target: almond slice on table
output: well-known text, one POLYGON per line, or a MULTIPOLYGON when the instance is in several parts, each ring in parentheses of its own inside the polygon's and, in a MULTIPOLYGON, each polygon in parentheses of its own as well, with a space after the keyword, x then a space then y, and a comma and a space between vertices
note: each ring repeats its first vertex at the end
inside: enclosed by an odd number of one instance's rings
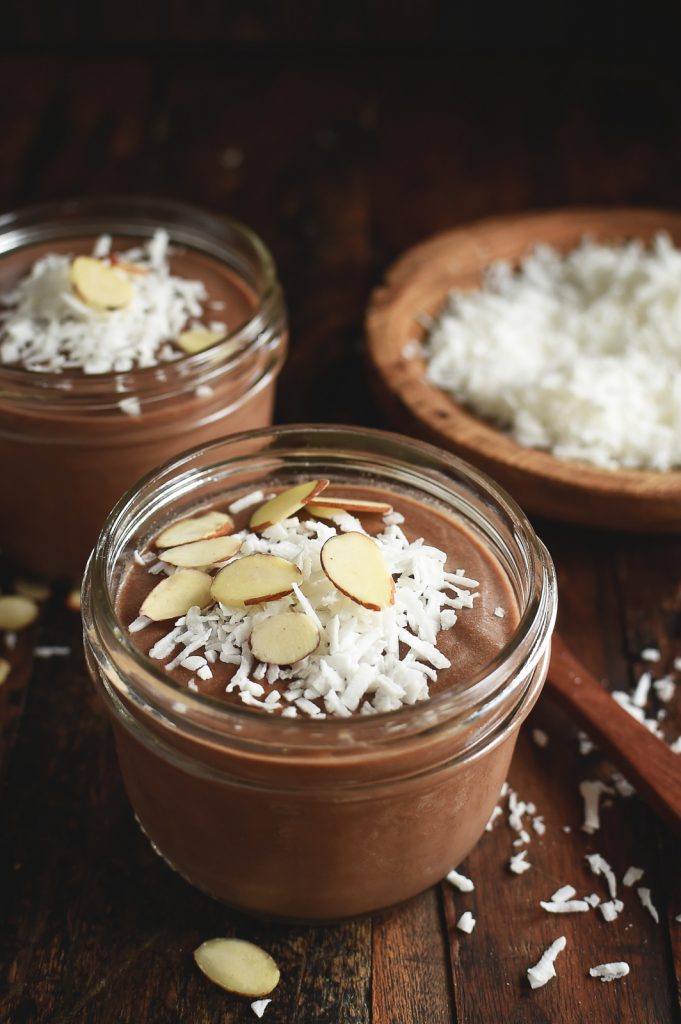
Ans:
POLYGON ((181 348, 188 354, 196 354, 205 350, 213 346, 226 337, 226 331, 213 331, 206 329, 195 329, 181 332, 177 339, 177 344, 181 348))
POLYGON ((121 271, 93 257, 79 256, 72 263, 70 269, 70 280, 74 289, 82 300, 91 307, 102 311, 120 309, 128 306, 133 296, 133 288, 121 271))
POLYGON ((262 553, 255 553, 233 561, 219 571, 212 581, 211 594, 214 599, 225 605, 242 607, 279 599, 292 592, 294 583, 302 583, 302 574, 296 565, 278 556, 262 553))
POLYGON ((310 481, 296 485, 281 492, 261 506, 252 514, 249 525, 252 531, 262 531, 292 516, 327 487, 330 482, 325 479, 310 481))
POLYGON ((230 993, 251 998, 262 997, 272 992, 279 982, 280 974, 278 966, 269 954, 255 944, 236 938, 215 938, 205 942, 194 951, 194 958, 198 967, 210 980, 230 993))
POLYGON ((394 582, 378 545, 367 535, 356 532, 350 532, 342 534, 337 534, 326 541, 321 550, 321 564, 324 572, 336 588, 356 603, 372 610, 379 611, 391 605, 394 600, 394 582))
POLYGON ((5 595, 0 597, 0 630, 15 631, 25 628, 33 623, 37 617, 39 612, 38 606, 34 600, 18 595, 5 595))
POLYGON ((177 521, 162 531, 156 538, 154 543, 157 548, 175 547, 232 533, 234 529, 234 523, 231 517, 227 514, 215 511, 210 511, 203 514, 177 521))
POLYGON ((338 514, 342 512, 354 512, 383 515, 391 513, 394 509, 389 503, 348 497, 340 497, 324 494, 321 498, 317 498, 310 502, 304 502, 311 513, 321 518, 332 514, 338 514))
POLYGON ((250 641, 251 651, 259 661, 277 665, 291 665, 314 652, 319 644, 319 629, 309 616, 303 613, 289 611, 278 614, 256 623, 252 631, 250 641))
POLYGON ((234 535, 224 535, 214 538, 190 543, 164 549, 159 558, 163 561, 176 566, 195 568, 212 565, 230 558, 237 553, 242 544, 242 539, 234 535))
POLYGON ((162 579, 148 594, 141 606, 140 613, 155 621, 178 618, 194 606, 203 607, 211 603, 210 589, 213 578, 206 573, 190 568, 177 570, 173 575, 162 579))
POLYGON ((67 607, 74 612, 80 613, 81 609, 81 587, 72 588, 67 595, 65 601, 67 607))

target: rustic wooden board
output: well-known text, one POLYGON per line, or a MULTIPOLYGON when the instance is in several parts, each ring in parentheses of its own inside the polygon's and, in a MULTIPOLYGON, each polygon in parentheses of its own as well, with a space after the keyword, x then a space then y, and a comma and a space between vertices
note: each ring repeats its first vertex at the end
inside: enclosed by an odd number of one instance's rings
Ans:
MULTIPOLYGON (((78 620, 56 601, 45 627, 45 642, 70 644, 72 656, 36 663, 0 806, 0 1020, 20 1024, 119 1024, 125 1022, 228 1024, 256 1020, 249 1007, 214 988, 195 970, 190 951, 213 934, 238 934, 267 946, 282 966, 282 982, 264 1018, 270 1024, 401 1024, 531 1022, 678 1024, 681 951, 679 848, 634 796, 603 809, 601 833, 583 834, 578 781, 608 773, 598 753, 580 756, 574 726, 545 698, 531 717, 551 738, 542 750, 523 732, 512 768, 511 784, 545 816, 547 833, 530 844, 531 871, 517 878, 506 870, 513 834, 501 818, 464 865, 477 886, 466 896, 445 885, 385 914, 323 928, 277 925, 236 915, 191 890, 156 857, 135 825, 121 785, 108 726, 96 707, 80 656, 78 620), (620 874, 632 863, 643 867, 663 924, 656 925, 631 892, 625 896, 626 913, 609 925, 596 913, 554 920, 537 903, 569 880, 582 892, 606 892, 582 860, 587 851, 600 851, 620 874), (559 933, 569 940, 557 963, 558 979, 531 993, 524 971, 559 933), (589 965, 621 957, 632 963, 629 978, 608 986, 587 977, 589 965), (479 923, 470 937, 455 929, 459 914, 471 907, 479 923)), ((647 203, 681 207, 681 135, 669 129, 677 119, 678 71, 655 62, 482 59, 452 61, 447 54, 277 55, 271 52, 221 58, 194 53, 147 61, 140 57, 7 58, 0 67, 0 200, 4 208, 35 199, 106 191, 153 192, 202 203, 251 223, 269 243, 279 263, 291 310, 292 352, 280 384, 278 419, 381 423, 362 372, 362 315, 369 291, 396 254, 430 233, 486 215, 566 203, 647 203)), ((631 685, 641 648, 655 640, 668 656, 681 653, 681 553, 677 541, 611 536, 539 524, 559 566, 562 633, 590 669, 620 689, 631 685)), ((679 715, 667 724, 672 737, 681 731, 679 715)))

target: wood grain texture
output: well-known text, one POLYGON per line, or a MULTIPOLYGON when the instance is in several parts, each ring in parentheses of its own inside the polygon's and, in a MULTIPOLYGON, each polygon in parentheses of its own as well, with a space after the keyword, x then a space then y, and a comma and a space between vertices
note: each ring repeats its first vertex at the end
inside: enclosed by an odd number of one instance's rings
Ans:
POLYGON ((572 719, 578 722, 631 783, 671 830, 681 835, 681 760, 662 739, 657 737, 612 699, 610 695, 573 654, 558 634, 553 634, 552 653, 547 684, 554 698, 561 702, 572 719))
MULTIPOLYGON (((314 929, 255 921, 216 905, 178 879, 151 850, 134 822, 119 778, 111 736, 92 696, 80 655, 78 621, 55 603, 43 634, 47 642, 71 644, 71 658, 37 662, 0 807, 0 1021, 14 1024, 228 1024, 255 1020, 249 1006, 212 987, 194 968, 190 951, 211 935, 238 934, 265 945, 282 966, 282 981, 264 1018, 270 1024, 363 1021, 379 1024, 542 1022, 578 1024, 679 1024, 681 878, 678 845, 635 797, 602 808, 602 831, 590 837, 581 832, 580 779, 611 776, 600 754, 579 755, 575 726, 545 695, 528 724, 546 729, 550 745, 540 750, 523 731, 511 771, 512 785, 545 816, 548 832, 530 843, 531 871, 516 878, 506 868, 514 835, 501 819, 463 866, 477 884, 466 897, 445 886, 383 916, 314 929), (537 903, 569 880, 583 893, 606 891, 584 864, 585 852, 605 855, 620 877, 631 863, 642 867, 663 921, 658 927, 629 890, 620 919, 608 925, 597 912, 556 920, 543 913, 537 903), (533 994, 526 985, 525 971, 557 933, 569 937, 555 980, 533 994), (630 977, 608 986, 587 977, 589 965, 622 957, 632 964, 630 977), (470 907, 479 922, 470 937, 456 930, 457 915, 470 907)), ((379 425, 383 422, 362 370, 363 315, 369 293, 396 255, 432 233, 485 216, 565 204, 650 204, 681 209, 678 65, 637 58, 450 59, 448 54, 269 54, 177 54, 148 61, 140 57, 6 58, 0 65, 0 197, 3 208, 50 197, 110 191, 155 193, 197 202, 247 221, 267 240, 279 265, 291 313, 291 357, 282 375, 277 408, 278 421, 317 420, 379 425)), ((560 572, 560 632, 588 668, 611 686, 627 690, 642 667, 636 656, 655 639, 667 658, 681 653, 678 598, 681 558, 677 539, 625 538, 539 524, 560 572)), ((670 714, 663 724, 672 740, 681 730, 681 722, 670 714)))

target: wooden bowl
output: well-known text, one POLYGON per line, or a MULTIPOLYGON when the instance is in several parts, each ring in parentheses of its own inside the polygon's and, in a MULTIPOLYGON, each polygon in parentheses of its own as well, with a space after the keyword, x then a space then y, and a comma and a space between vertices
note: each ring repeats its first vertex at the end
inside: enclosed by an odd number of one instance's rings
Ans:
POLYGON ((603 470, 582 462, 559 459, 541 450, 523 447, 490 423, 472 414, 424 378, 425 364, 421 357, 407 358, 402 354, 408 343, 425 335, 418 315, 439 313, 452 289, 478 288, 483 270, 492 261, 504 259, 517 264, 536 244, 544 242, 564 252, 576 247, 586 234, 597 241, 621 242, 635 237, 649 243, 657 232, 665 230, 677 245, 681 244, 681 215, 662 210, 626 209, 576 209, 488 220, 437 235, 405 253, 387 272, 385 283, 373 292, 367 316, 368 356, 373 366, 377 397, 386 416, 397 429, 425 438, 464 457, 496 478, 528 512, 562 521, 607 528, 649 532, 681 532, 681 471, 603 470))

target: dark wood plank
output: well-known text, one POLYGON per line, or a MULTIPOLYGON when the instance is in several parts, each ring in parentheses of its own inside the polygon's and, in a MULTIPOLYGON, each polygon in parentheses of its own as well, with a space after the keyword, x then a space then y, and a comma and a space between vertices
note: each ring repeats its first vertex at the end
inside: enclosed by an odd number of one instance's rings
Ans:
MULTIPOLYGON (((631 863, 656 876, 656 853, 648 811, 636 798, 615 800, 612 807, 602 808, 602 829, 591 837, 582 832, 583 812, 578 786, 580 779, 609 778, 610 770, 596 751, 586 758, 579 753, 575 728, 551 702, 545 693, 521 736, 508 780, 523 801, 533 801, 548 827, 543 838, 533 834, 527 857, 533 868, 518 877, 510 873, 507 866, 515 836, 501 817, 461 868, 476 882, 476 891, 467 895, 445 888, 445 907, 449 929, 457 1011, 460 1024, 494 1024, 501 1019, 519 1023, 534 1020, 596 1021, 619 1020, 639 1024, 674 1020, 674 996, 668 974, 666 929, 656 927, 631 890, 618 889, 626 909, 615 922, 606 923, 598 911, 569 915, 549 915, 538 905, 563 884, 573 884, 581 897, 594 892, 607 899, 603 878, 593 877, 584 859, 587 853, 598 852, 611 864, 619 879, 631 863), (567 949, 558 956, 557 977, 540 990, 530 991, 525 970, 537 961, 545 948, 561 934, 567 936, 567 949), (589 966, 625 958, 631 965, 630 978, 607 986, 588 977, 589 966), (455 929, 456 922, 464 909, 471 909, 478 922, 470 937, 455 929), (541 726, 549 736, 549 745, 542 750, 531 741, 530 729, 541 726), (472 984, 472 979, 479 979, 480 965, 488 965, 482 983, 472 984)), ((546 527, 542 532, 556 556, 561 592, 567 595, 560 614, 560 627, 593 670, 626 687, 626 666, 616 652, 610 659, 603 636, 618 635, 618 592, 611 566, 612 541, 603 536, 546 527), (598 630, 593 626, 596 607, 598 630)))
POLYGON ((373 932, 372 997, 372 1020, 393 1024, 410 1021, 428 1024, 448 1024, 455 1020, 451 994, 451 979, 447 959, 447 949, 441 921, 442 909, 436 889, 431 890, 403 906, 375 916, 373 932))

